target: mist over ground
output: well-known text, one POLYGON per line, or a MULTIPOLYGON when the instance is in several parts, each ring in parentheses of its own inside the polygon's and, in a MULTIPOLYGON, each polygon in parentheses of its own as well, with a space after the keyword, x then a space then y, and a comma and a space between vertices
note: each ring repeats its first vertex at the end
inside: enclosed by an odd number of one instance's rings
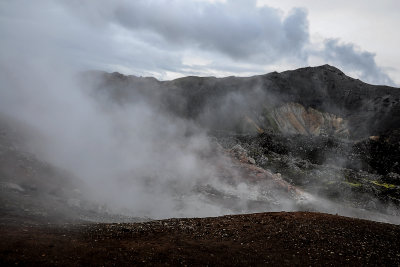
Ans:
MULTIPOLYGON (((219 140, 211 136, 212 129, 233 131, 244 114, 256 114, 261 110, 252 108, 261 105, 261 99, 268 99, 270 106, 279 103, 278 96, 261 90, 260 84, 254 83, 252 87, 244 87, 235 92, 227 92, 210 98, 196 116, 189 116, 186 108, 195 108, 176 88, 166 89, 153 79, 130 77, 99 72, 79 72, 67 68, 63 69, 25 66, 25 72, 15 77, 16 70, 8 68, 8 72, 2 72, 2 85, 0 105, 0 112, 7 120, 23 126, 23 131, 16 132, 21 136, 21 150, 30 152, 41 161, 46 162, 66 172, 70 178, 63 182, 54 179, 55 185, 61 188, 71 183, 75 191, 67 194, 66 204, 70 205, 75 193, 79 192, 77 206, 82 206, 79 199, 84 199, 95 205, 100 212, 136 217, 159 218, 216 216, 226 214, 272 211, 312 210, 386 221, 396 222, 395 217, 388 216, 344 206, 325 199, 324 193, 309 189, 311 193, 291 188, 280 176, 247 163, 249 159, 247 154, 243 166, 230 153, 241 158, 243 152, 241 147, 229 145, 232 150, 222 147, 219 140), (253 181, 253 172, 266 178, 253 181)), ((396 207, 390 207, 390 212, 384 212, 392 215, 396 213, 396 207)))
MULTIPOLYGON (((87 88, 81 88, 78 82, 77 73, 55 72, 48 69, 25 69, 25 73, 15 79, 11 76, 3 77, 1 96, 1 112, 32 129, 32 133, 28 132, 23 133, 32 152, 42 160, 66 170, 83 180, 88 188, 83 192, 90 195, 100 203, 104 202, 109 206, 118 210, 126 209, 134 214, 161 217, 177 216, 174 209, 177 204, 174 199, 190 189, 195 183, 212 177, 213 169, 209 142, 201 130, 194 131, 194 126, 184 120, 161 113, 156 102, 151 105, 143 100, 122 106, 105 101, 99 102, 89 95, 87 88), (207 154, 208 157, 201 157, 201 153, 207 154), (14 90, 9 90, 11 85, 14 90)), ((213 214, 209 207, 196 206, 197 199, 189 199, 185 202, 192 207, 187 209, 192 215, 205 213, 213 214)))
MULTIPOLYGON (((323 76, 316 74, 312 76, 321 90, 305 86, 296 97, 293 85, 272 73, 251 78, 228 77, 221 79, 192 77, 168 81, 104 73, 96 70, 120 71, 164 79, 193 74, 224 76, 228 74, 252 74, 264 72, 266 61, 285 66, 290 61, 309 66, 311 56, 337 64, 375 84, 395 84, 375 60, 375 54, 336 39, 326 39, 314 48, 311 42, 306 9, 297 8, 285 15, 277 9, 266 6, 258 8, 256 2, 230 1, 222 3, 176 1, 171 5, 165 1, 150 5, 142 1, 131 3, 124 1, 109 2, 45 1, 34 2, 25 1, 0 1, 0 31, 5 37, 0 46, 0 114, 4 132, 10 136, 16 135, 16 151, 30 153, 35 158, 58 169, 67 178, 42 181, 58 188, 72 187, 64 202, 80 206, 79 198, 93 203, 101 212, 151 218, 215 216, 225 214, 285 210, 314 210, 383 220, 380 216, 343 207, 325 199, 324 192, 294 188, 279 175, 259 167, 262 157, 254 159, 246 154, 235 136, 224 145, 216 136, 221 131, 228 133, 239 132, 251 128, 254 136, 270 118, 270 114, 279 114, 275 108, 309 112, 332 121, 330 128, 345 111, 328 103, 328 93, 332 88, 322 82, 330 72, 343 76, 335 68, 325 67, 323 76), (269 177, 264 181, 245 179, 258 176, 269 177), (292 102, 300 105, 280 106, 292 102), (286 91, 281 94, 280 84, 286 91), (172 11, 163 16, 165 10, 172 11)), ((358 133, 364 139, 385 123, 391 129, 396 123, 391 113, 398 101, 394 96, 386 98, 385 91, 368 87, 368 93, 379 92, 380 113, 371 119, 375 128, 349 123, 349 127, 360 129, 358 133)), ((353 111, 358 112, 353 121, 370 122, 359 117, 375 107, 375 102, 358 103, 353 111)), ((4 186, 18 188, 18 177, 4 175, 4 186)), ((346 168, 347 159, 335 155, 336 161, 346 168)), ((297 132, 297 128, 283 124, 274 126, 297 132)), ((293 83, 301 85, 304 77, 293 77, 293 83)), ((343 106, 352 106, 350 102, 342 101, 343 106)), ((281 77, 291 77, 289 73, 283 73, 281 77)), ((365 90, 360 84, 357 90, 365 90)))

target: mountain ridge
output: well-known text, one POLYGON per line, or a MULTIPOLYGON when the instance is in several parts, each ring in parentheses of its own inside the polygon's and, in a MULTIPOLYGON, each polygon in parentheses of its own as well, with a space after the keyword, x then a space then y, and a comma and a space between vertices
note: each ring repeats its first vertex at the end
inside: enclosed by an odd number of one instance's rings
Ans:
POLYGON ((149 77, 126 76, 118 73, 111 73, 101 72, 96 74, 101 76, 102 81, 99 87, 118 102, 128 102, 137 97, 137 93, 145 98, 157 96, 161 98, 166 110, 171 111, 175 114, 196 121, 201 127, 214 130, 221 121, 225 121, 221 128, 232 130, 242 127, 244 115, 250 118, 263 130, 270 128, 266 123, 263 112, 267 109, 280 107, 288 103, 298 103, 306 109, 311 108, 323 113, 333 114, 349 121, 349 132, 350 137, 357 139, 379 134, 395 129, 400 123, 400 88, 381 85, 371 85, 345 75, 339 68, 328 65, 300 68, 279 73, 275 72, 247 77, 236 77, 232 76, 223 78, 190 76, 180 78, 169 81, 162 81, 149 77))

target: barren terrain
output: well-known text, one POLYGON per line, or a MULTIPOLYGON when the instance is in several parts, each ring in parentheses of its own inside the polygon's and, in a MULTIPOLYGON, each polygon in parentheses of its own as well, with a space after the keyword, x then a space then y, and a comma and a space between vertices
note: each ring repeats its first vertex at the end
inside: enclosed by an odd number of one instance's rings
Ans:
POLYGON ((272 264, 277 266, 284 265, 337 265, 360 266, 372 265, 387 266, 398 266, 400 262, 400 226, 319 213, 299 212, 288 213, 287 212, 227 216, 212 218, 174 219, 141 223, 109 224, 61 224, 57 225, 29 224, 0 225, 0 234, 2 238, 0 245, 0 265, 7 265, 70 265, 74 266, 105 265, 131 266, 136 265, 222 265, 226 266, 239 265, 243 266, 272 264))

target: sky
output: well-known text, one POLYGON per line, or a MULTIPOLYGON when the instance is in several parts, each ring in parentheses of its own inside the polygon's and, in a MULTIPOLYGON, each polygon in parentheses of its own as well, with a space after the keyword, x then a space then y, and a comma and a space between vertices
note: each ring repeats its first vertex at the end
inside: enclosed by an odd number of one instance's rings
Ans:
POLYGON ((306 0, 302 1, 286 0, 145 0, 130 1, 126 0, 109 1, 105 0, 0 0, 0 68, 7 68, 10 62, 20 62, 22 72, 25 64, 61 65, 80 70, 94 69, 140 76, 153 76, 163 81, 189 75, 210 76, 247 76, 302 67, 329 64, 336 66, 351 76, 373 84, 400 85, 400 70, 398 66, 400 55, 397 50, 400 45, 400 35, 395 33, 400 25, 400 2, 395 0, 360 0, 346 1, 306 0))

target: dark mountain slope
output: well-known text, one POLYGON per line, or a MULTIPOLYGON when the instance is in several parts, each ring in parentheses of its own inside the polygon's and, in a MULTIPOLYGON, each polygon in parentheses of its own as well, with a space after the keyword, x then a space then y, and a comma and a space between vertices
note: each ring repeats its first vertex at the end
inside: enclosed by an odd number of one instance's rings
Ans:
POLYGON ((271 122, 270 113, 274 108, 280 107, 288 103, 297 103, 304 107, 306 111, 310 108, 323 113, 329 113, 348 121, 349 136, 356 139, 379 134, 398 128, 400 124, 400 89, 386 86, 369 85, 359 80, 348 77, 338 69, 328 65, 316 67, 310 67, 279 73, 275 72, 264 75, 243 78, 235 77, 218 78, 212 77, 197 77, 191 76, 169 81, 158 81, 153 78, 142 78, 118 74, 96 73, 104 79, 95 87, 103 90, 113 99, 120 103, 143 100, 150 101, 155 98, 161 99, 163 104, 161 108, 179 115, 193 120, 203 127, 213 130, 228 130, 238 132, 248 132, 252 130, 246 124, 249 119, 263 130, 273 129, 275 122, 271 122))

